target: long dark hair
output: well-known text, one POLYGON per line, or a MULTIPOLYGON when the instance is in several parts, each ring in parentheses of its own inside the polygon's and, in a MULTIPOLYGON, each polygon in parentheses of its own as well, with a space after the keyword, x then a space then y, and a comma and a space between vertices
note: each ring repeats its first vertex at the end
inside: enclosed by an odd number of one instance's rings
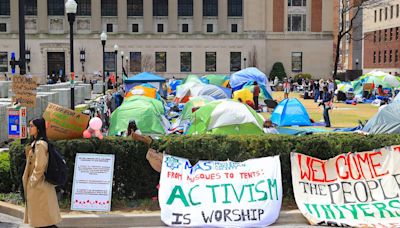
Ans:
POLYGON ((135 121, 134 120, 130 120, 132 121, 129 121, 127 132, 128 137, 130 134, 131 136, 131 133, 136 131, 138 129, 135 121))
POLYGON ((46 131, 46 127, 45 120, 42 118, 36 118, 38 119, 33 119, 32 122, 35 126, 37 128, 38 132, 36 137, 31 136, 31 142, 40 140, 44 140, 44 141, 48 142, 46 131))

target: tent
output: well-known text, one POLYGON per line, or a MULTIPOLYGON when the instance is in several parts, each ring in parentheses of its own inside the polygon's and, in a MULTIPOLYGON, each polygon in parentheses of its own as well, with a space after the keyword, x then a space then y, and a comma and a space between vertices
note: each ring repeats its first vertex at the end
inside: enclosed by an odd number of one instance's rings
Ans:
POLYGON ((128 126, 129 121, 135 120, 138 127, 142 133, 147 134, 165 134, 167 129, 169 128, 169 124, 168 120, 164 117, 164 107, 161 101, 147 97, 143 96, 132 96, 125 99, 121 106, 116 109, 111 115, 110 122, 109 135, 117 135, 121 132, 126 131, 128 126))
POLYGON ((181 118, 183 120, 190 119, 191 115, 193 110, 192 109, 196 107, 201 107, 209 103, 210 102, 215 100, 213 97, 209 96, 197 96, 199 97, 194 97, 190 98, 188 102, 185 105, 183 111, 182 109, 181 118))
POLYGON ((254 67, 250 67, 234 73, 231 75, 229 83, 233 91, 239 90, 244 87, 244 86, 249 85, 256 81, 259 85, 261 89, 261 92, 263 92, 265 97, 269 99, 273 98, 272 97, 272 91, 269 84, 268 77, 262 72, 258 69, 254 67))
POLYGON ((271 117, 271 121, 275 124, 279 126, 291 126, 295 125, 302 126, 310 126, 311 124, 310 118, 305 108, 298 99, 294 98, 295 99, 286 99, 280 102, 276 108, 274 110, 271 117))
POLYGON ((211 75, 206 75, 201 78, 203 78, 207 79, 209 84, 220 86, 223 86, 225 82, 230 78, 224 75, 220 75, 210 74, 211 75))
POLYGON ((127 92, 125 97, 127 98, 131 96, 139 95, 140 96, 144 96, 152 98, 156 98, 157 92, 156 88, 147 87, 142 85, 138 85, 134 87, 128 92, 127 92))
POLYGON ((383 134, 400 133, 400 102, 393 102, 385 107, 369 120, 362 130, 369 133, 374 134, 383 134))
POLYGON ((394 99, 393 102, 399 102, 400 104, 400 92, 399 92, 394 99))
MULTIPOLYGON (((216 99, 230 99, 231 97, 231 93, 227 94, 223 89, 215 85, 214 85, 208 84, 210 85, 204 85, 202 89, 199 90, 197 94, 192 94, 192 96, 200 96, 205 95, 210 96, 216 99)), ((229 89, 228 90, 229 92, 229 89)))
POLYGON ((217 100, 209 103, 200 108, 191 115, 192 123, 186 134, 213 134, 236 135, 258 135, 263 134, 263 126, 264 118, 248 106, 239 102, 232 100, 217 100))
POLYGON ((128 91, 135 86, 138 85, 145 83, 148 83, 153 85, 158 91, 162 93, 162 95, 165 95, 166 91, 164 93, 162 85, 166 82, 166 79, 161 76, 157 75, 147 72, 143 72, 141 73, 130 77, 124 81, 126 87, 125 88, 126 91, 128 91))

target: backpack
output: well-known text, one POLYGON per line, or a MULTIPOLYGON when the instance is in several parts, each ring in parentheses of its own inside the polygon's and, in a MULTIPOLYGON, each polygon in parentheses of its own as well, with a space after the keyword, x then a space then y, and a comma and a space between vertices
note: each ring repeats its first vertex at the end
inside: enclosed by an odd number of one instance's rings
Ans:
POLYGON ((49 153, 48 165, 47 169, 45 173, 45 180, 51 184, 58 186, 63 186, 67 183, 67 178, 68 170, 66 162, 62 155, 61 155, 57 149, 53 144, 49 142, 48 145, 48 155, 49 153))

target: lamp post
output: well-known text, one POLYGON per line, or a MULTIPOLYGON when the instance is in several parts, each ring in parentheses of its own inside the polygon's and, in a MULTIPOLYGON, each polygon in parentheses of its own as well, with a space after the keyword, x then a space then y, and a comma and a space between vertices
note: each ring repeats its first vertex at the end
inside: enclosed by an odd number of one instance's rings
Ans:
MULTIPOLYGON (((122 68, 121 73, 122 77, 123 77, 124 69, 124 53, 122 50, 120 54, 121 54, 121 70, 122 68)), ((118 75, 117 77, 117 87, 118 85, 118 75)))
POLYGON ((75 77, 74 70, 74 54, 73 47, 74 49, 73 42, 73 22, 74 24, 77 8, 77 3, 73 0, 69 0, 65 3, 65 7, 70 27, 70 69, 71 75, 70 79, 71 85, 71 108, 73 111, 75 107, 74 88, 74 81, 75 77))
POLYGON ((25 51, 25 59, 28 71, 29 72, 30 72, 30 68, 29 64, 31 59, 31 54, 29 49, 25 51))
POLYGON ((129 60, 128 56, 124 57, 126 58, 126 63, 127 73, 126 77, 130 77, 127 75, 129 75, 130 65, 129 64, 129 60))
POLYGON ((117 58, 118 50, 118 46, 116 43, 114 46, 115 60, 115 77, 117 82, 117 76, 118 78, 117 74, 118 76, 117 71, 117 58))
POLYGON ((103 95, 105 95, 105 46, 107 38, 107 33, 104 31, 103 31, 100 36, 101 41, 103 50, 103 95))
POLYGON ((355 62, 356 66, 356 70, 358 70, 359 59, 356 59, 356 64, 355 62))

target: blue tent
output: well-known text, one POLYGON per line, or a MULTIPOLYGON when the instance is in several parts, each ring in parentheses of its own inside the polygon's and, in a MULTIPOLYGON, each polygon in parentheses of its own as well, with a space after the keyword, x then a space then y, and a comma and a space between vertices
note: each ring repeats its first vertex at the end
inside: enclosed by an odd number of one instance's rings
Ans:
POLYGON ((272 91, 269 84, 268 77, 262 72, 257 68, 253 67, 249 67, 249 68, 244 69, 234 73, 231 75, 229 83, 233 91, 239 90, 241 89, 247 84, 251 82, 257 81, 257 82, 260 86, 261 87, 265 86, 264 95, 268 98, 272 98, 272 91))
POLYGON ((162 84, 166 82, 166 79, 158 75, 153 74, 148 72, 143 72, 141 73, 130 77, 124 81, 126 87, 125 87, 127 92, 128 91, 135 86, 138 85, 145 83, 147 83, 151 84, 158 89, 158 91, 162 94, 164 94, 162 86, 162 84))
POLYGON ((296 99, 286 99, 280 102, 274 110, 271 117, 271 121, 275 124, 279 126, 291 126, 295 125, 302 126, 310 126, 311 122, 308 114, 305 108, 298 99, 294 98, 296 99))

